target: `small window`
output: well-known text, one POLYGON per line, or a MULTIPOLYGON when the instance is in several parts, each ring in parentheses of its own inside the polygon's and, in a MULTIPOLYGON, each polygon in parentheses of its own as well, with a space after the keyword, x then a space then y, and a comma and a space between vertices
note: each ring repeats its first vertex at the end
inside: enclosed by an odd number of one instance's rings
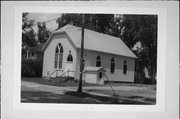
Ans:
POLYGON ((101 60, 100 56, 97 56, 96 61, 96 67, 101 67, 101 60))
POLYGON ((99 79, 103 78, 102 77, 102 72, 100 72, 99 75, 99 79))
POLYGON ((126 60, 124 60, 123 67, 123 74, 127 74, 127 64, 126 60))
POLYGON ((34 57, 34 52, 32 52, 32 57, 34 57))
POLYGON ((69 51, 69 54, 67 58, 67 61, 73 61, 73 58, 71 54, 71 51, 69 51))
POLYGON ((113 73, 115 72, 115 61, 113 57, 111 60, 111 65, 110 72, 113 73))

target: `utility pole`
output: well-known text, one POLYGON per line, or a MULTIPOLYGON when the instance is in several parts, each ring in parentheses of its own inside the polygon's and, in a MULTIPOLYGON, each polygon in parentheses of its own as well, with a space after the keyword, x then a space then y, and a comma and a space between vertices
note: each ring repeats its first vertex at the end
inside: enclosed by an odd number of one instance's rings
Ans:
POLYGON ((81 41, 81 52, 80 65, 80 75, 79 84, 77 92, 81 93, 82 91, 82 79, 84 67, 83 61, 84 62, 83 58, 84 52, 84 23, 85 19, 84 21, 85 17, 84 19, 84 14, 82 14, 82 30, 81 34, 82 32, 81 41))

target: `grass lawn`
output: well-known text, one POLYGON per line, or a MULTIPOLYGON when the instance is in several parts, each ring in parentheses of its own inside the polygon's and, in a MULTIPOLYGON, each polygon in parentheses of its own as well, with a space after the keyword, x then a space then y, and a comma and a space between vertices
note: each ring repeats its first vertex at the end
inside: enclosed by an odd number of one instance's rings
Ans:
MULTIPOLYGON (((60 79, 57 78, 51 81, 49 81, 44 78, 21 78, 22 81, 27 81, 36 83, 41 84, 49 85, 54 86, 72 86, 77 87, 78 86, 78 82, 72 79, 73 78, 66 79, 66 81, 61 81, 60 83, 60 79)), ((83 81, 83 86, 101 86, 103 85, 94 84, 84 83, 83 81)))
MULTIPOLYGON (((22 81, 26 81, 33 82, 40 84, 50 85, 55 86, 73 86, 77 87, 78 86, 78 82, 71 78, 70 79, 66 79, 66 81, 64 82, 60 82, 60 79, 57 78, 52 81, 49 81, 44 78, 21 78, 22 81)), ((126 83, 109 83, 113 86, 131 86, 144 87, 148 87, 154 89, 152 90, 156 90, 156 85, 150 85, 142 84, 126 83)), ((105 86, 109 86, 109 84, 102 85, 98 84, 92 84, 83 82, 82 85, 85 86, 99 86, 101 87, 107 85, 105 86)))
POLYGON ((21 83, 27 83, 25 86, 24 85, 22 86, 21 95, 21 101, 25 103, 27 102, 32 103, 72 103, 85 104, 83 103, 90 104, 147 104, 155 104, 156 102, 156 93, 154 86, 136 84, 128 83, 118 83, 111 84, 116 88, 115 92, 117 96, 113 96, 113 93, 110 87, 108 85, 110 84, 102 85, 83 83, 83 93, 77 93, 76 91, 78 86, 78 82, 73 81, 75 80, 70 79, 65 82, 61 83, 57 78, 55 81, 47 81, 46 79, 40 78, 22 78, 22 81, 26 81, 21 83), (135 88, 143 89, 144 87, 148 87, 147 90, 132 90, 135 88), (33 87, 36 83, 40 87, 38 88, 33 87), (124 87, 129 89, 127 90, 120 90, 124 87), (28 85, 32 85, 32 87, 28 87, 28 85), (33 82, 33 84, 29 83, 26 82, 33 82), (120 87, 122 88, 117 88, 120 87), (47 89, 49 88, 50 90, 47 89))
POLYGON ((21 98, 21 102, 27 103, 25 102, 32 103, 69 103, 86 104, 112 104, 113 102, 113 98, 109 97, 107 97, 91 95, 87 93, 78 93, 75 91, 68 91, 64 94, 56 94, 48 92, 38 91, 22 91, 22 95, 23 94, 21 98))

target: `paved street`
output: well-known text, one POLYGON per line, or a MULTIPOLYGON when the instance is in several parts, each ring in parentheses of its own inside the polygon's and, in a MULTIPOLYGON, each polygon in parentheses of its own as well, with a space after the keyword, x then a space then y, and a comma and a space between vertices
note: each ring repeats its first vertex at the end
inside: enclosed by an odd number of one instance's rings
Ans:
POLYGON ((24 102, 29 102, 34 103, 32 102, 43 103, 73 103, 102 104, 114 104, 112 103, 119 104, 155 104, 156 100, 156 92, 154 88, 154 86, 144 85, 131 85, 127 84, 119 85, 114 85, 112 86, 114 91, 114 93, 109 85, 95 86, 97 85, 87 86, 83 86, 83 93, 80 94, 76 92, 77 88, 77 85, 65 86, 55 86, 43 84, 35 83, 37 82, 26 81, 22 81, 21 90, 22 95, 21 96, 21 101, 24 102), (115 92, 115 96, 113 95, 115 92))

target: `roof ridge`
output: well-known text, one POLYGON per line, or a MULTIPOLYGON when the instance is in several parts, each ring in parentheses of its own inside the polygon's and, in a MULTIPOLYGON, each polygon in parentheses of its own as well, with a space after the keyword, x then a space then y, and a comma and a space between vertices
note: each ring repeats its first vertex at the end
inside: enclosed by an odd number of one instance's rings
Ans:
MULTIPOLYGON (((116 39, 121 41, 122 40, 118 37, 113 36, 109 34, 102 33, 97 31, 89 30, 91 29, 85 29, 90 31, 96 33, 96 36, 98 36, 102 37, 102 35, 106 35, 107 37, 111 37, 116 38, 116 39)), ((113 40, 114 40, 114 39, 113 38, 113 40)))
MULTIPOLYGON (((113 54, 129 57, 136 58, 136 55, 132 52, 130 48, 128 48, 126 44, 121 40, 122 39, 108 34, 97 32, 99 31, 90 30, 92 29, 85 28, 85 36, 84 36, 86 39, 87 40, 84 45, 85 49, 90 50, 95 50, 99 52, 103 52, 113 54)), ((61 33, 63 32, 67 34, 76 48, 80 48, 81 34, 81 27, 76 26, 68 24, 67 25, 63 27, 59 30, 52 34, 56 34, 61 33)), ((49 42, 51 41, 49 40, 48 40, 49 42)), ((46 46, 48 44, 47 42, 46 46)), ((44 47, 43 47, 44 49, 46 48, 44 47)))
MULTIPOLYGON (((102 35, 105 35, 109 37, 111 37, 115 38, 119 40, 121 40, 121 38, 113 36, 114 35, 107 34, 93 30, 88 28, 84 28, 84 29, 89 31, 92 32, 96 33, 96 37, 98 33, 98 37, 99 36, 101 35, 102 38, 102 35)), ((77 28, 81 30, 82 27, 75 26, 70 24, 69 24, 65 25, 66 27, 68 25, 73 27, 70 28, 66 28, 68 29, 77 28)))

